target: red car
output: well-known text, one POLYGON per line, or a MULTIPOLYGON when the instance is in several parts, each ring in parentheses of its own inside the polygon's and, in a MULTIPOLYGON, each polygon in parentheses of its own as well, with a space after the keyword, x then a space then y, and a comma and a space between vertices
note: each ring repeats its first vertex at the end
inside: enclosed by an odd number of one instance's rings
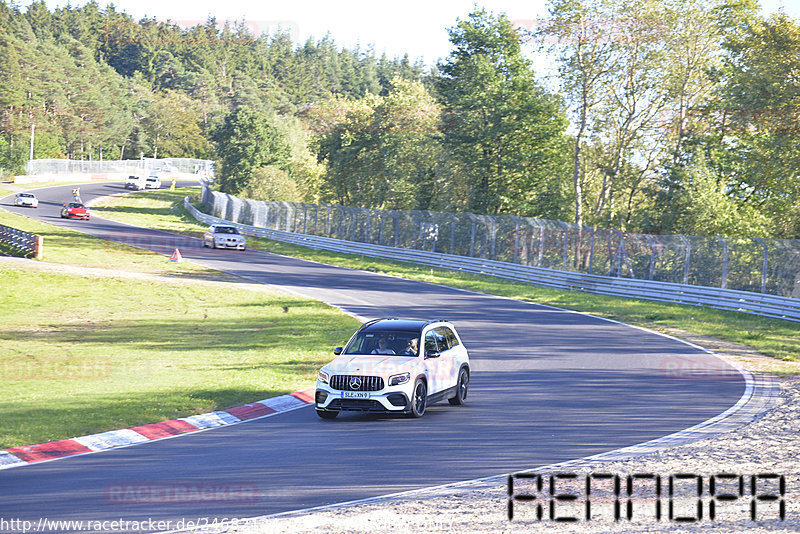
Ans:
POLYGON ((61 210, 61 218, 69 218, 90 219, 90 215, 89 210, 84 204, 76 202, 69 202, 71 203, 64 204, 61 210))

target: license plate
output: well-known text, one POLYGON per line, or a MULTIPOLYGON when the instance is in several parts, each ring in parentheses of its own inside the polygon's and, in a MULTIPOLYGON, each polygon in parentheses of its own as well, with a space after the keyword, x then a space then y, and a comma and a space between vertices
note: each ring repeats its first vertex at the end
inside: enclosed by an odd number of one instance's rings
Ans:
POLYGON ((369 392, 349 391, 342 391, 342 398, 359 399, 369 399, 370 397, 369 392))

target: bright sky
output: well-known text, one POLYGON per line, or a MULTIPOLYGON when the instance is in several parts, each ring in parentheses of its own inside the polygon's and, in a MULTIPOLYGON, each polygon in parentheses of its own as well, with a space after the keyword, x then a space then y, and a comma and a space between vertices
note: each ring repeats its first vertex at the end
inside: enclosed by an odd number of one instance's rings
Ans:
MULTIPOLYGON (((278 26, 289 30, 296 41, 303 42, 310 36, 318 40, 329 31, 339 46, 353 47, 358 44, 364 47, 374 45, 377 56, 384 52, 391 57, 408 53, 412 60, 422 57, 429 66, 450 53, 447 29, 455 24, 457 18, 466 16, 475 4, 474 0, 406 0, 402 2, 374 0, 261 0, 116 0, 111 3, 138 19, 145 16, 171 20, 182 25, 193 25, 213 16, 219 21, 232 20, 243 21, 255 30, 272 33, 278 26)), ((494 12, 505 12, 511 19, 529 28, 536 20, 547 18, 547 0, 486 0, 477 3, 494 12)), ((783 8, 790 17, 800 20, 800 0, 760 0, 767 14, 783 8)), ((48 7, 67 4, 67 0, 46 0, 48 7)), ((83 5, 84 1, 73 1, 72 5, 83 5)), ((19 3, 24 6, 31 2, 25 0, 19 3)), ((106 0, 99 0, 100 5, 106 5, 106 0)))

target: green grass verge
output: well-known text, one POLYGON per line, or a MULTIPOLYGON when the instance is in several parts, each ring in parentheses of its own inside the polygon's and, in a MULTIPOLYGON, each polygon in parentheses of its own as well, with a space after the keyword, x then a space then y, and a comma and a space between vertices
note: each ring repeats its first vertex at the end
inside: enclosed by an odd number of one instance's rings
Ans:
MULTIPOLYGON (((240 284, 242 279, 186 262, 170 264, 164 256, 107 241, 0 210, 0 223, 44 236, 44 262, 133 273, 121 278, 86 269, 82 275, 45 272, 26 264, 0 263, 0 414, 0 448, 38 443, 213 411, 309 387, 319 366, 331 359, 330 348, 346 340, 359 323, 351 317, 316 301, 295 298, 240 284)), ((39 264, 48 270, 60 268, 39 264)))
POLYGON ((168 262, 166 256, 109 241, 19 215, 0 209, 0 224, 43 236, 43 260, 48 262, 146 273, 168 273, 174 276, 188 276, 212 279, 219 279, 222 273, 186 262, 179 263, 168 262))
POLYGON ((322 303, 261 290, 203 281, 180 281, 167 278, 138 280, 32 271, 21 266, 5 266, 0 272, 0 417, 0 448, 44 442, 214 411, 311 386, 318 368, 331 359, 331 348, 347 339, 359 322, 322 303))
MULTIPOLYGON (((588 313, 660 331, 684 332, 717 338, 749 347, 765 355, 789 361, 797 361, 800 354, 800 324, 788 321, 765 318, 753 315, 698 307, 590 294, 577 291, 563 291, 529 285, 497 278, 432 268, 347 254, 315 250, 279 242, 248 237, 248 247, 315 261, 420 280, 588 313)), ((103 210, 103 216, 134 224, 195 235, 199 234, 205 227, 188 214, 181 204, 187 194, 199 194, 199 188, 175 191, 147 192, 109 199, 103 210)))

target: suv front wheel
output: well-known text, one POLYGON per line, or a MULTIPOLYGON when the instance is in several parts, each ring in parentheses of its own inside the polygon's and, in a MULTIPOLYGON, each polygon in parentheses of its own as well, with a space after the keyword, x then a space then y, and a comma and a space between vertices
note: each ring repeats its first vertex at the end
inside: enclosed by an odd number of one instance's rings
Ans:
POLYGON ((411 404, 410 415, 417 418, 423 416, 426 410, 427 396, 427 388, 425 382, 421 380, 417 380, 414 390, 413 396, 411 400, 411 404))
POLYGON ((459 373, 459 375, 455 395, 447 400, 452 405, 461 405, 465 403, 467 395, 469 383, 469 375, 466 369, 462 368, 459 373))

